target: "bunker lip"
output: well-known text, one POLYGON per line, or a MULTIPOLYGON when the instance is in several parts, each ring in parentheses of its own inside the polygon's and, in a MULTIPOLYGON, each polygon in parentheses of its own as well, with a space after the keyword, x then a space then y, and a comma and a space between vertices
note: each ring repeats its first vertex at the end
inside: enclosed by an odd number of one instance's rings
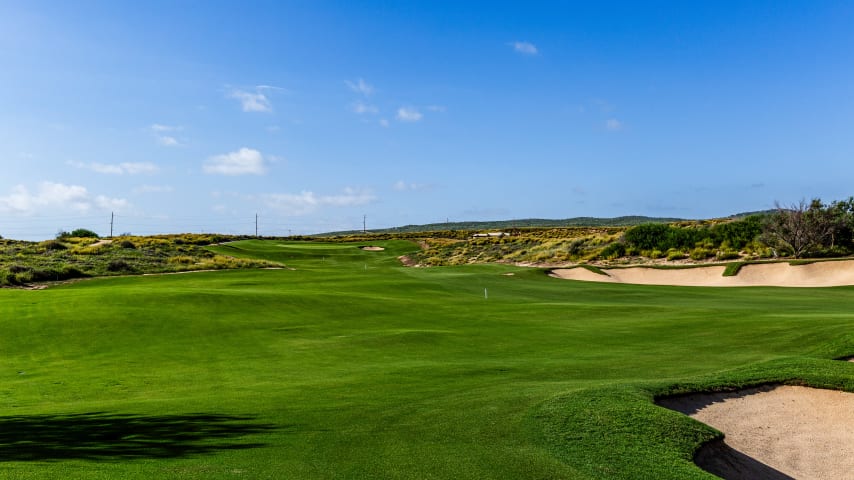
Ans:
POLYGON ((367 251, 382 251, 386 249, 383 247, 377 246, 373 246, 367 245, 369 246, 362 246, 358 247, 362 250, 367 251))
POLYGON ((690 394, 659 398, 655 402, 660 406, 683 413, 724 433, 726 438, 713 440, 700 447, 694 455, 694 462, 703 469, 728 480, 755 478, 786 479, 819 479, 830 478, 851 479, 854 471, 854 393, 808 387, 773 384, 727 392, 690 394))
POLYGON ((599 274, 580 267, 568 269, 553 269, 548 273, 553 277, 573 280, 651 285, 733 287, 758 286, 800 287, 825 287, 854 285, 854 260, 840 260, 836 261, 820 261, 799 265, 791 265, 786 262, 747 264, 742 266, 737 275, 723 277, 726 265, 703 266, 688 268, 654 268, 646 267, 604 268, 600 269, 607 275, 599 274))

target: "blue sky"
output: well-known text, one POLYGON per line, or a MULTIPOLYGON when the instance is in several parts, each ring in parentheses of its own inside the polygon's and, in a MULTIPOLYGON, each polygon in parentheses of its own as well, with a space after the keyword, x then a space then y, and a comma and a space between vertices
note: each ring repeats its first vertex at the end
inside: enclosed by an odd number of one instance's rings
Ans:
POLYGON ((51 238, 58 230, 86 227, 107 235, 111 211, 116 213, 115 233, 215 232, 252 233, 257 212, 261 234, 281 235, 361 228, 364 214, 369 228, 445 221, 635 215, 705 218, 761 209, 806 198, 841 199, 854 194, 854 62, 854 4, 847 2, 442 2, 319 1, 233 2, 4 1, 0 10, 0 236, 25 239, 51 238))

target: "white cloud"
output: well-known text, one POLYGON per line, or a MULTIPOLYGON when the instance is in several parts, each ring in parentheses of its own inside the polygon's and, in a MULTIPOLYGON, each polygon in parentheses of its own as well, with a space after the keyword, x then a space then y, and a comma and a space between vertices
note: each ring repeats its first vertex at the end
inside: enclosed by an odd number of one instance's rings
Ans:
POLYGON ((183 127, 179 126, 172 126, 160 124, 151 124, 150 129, 153 133, 158 145, 170 147, 180 146, 183 144, 173 135, 167 135, 167 133, 176 132, 183 130, 183 127))
POLYGON ((229 97, 239 100, 244 112, 273 112, 273 105, 264 93, 260 93, 263 86, 256 88, 254 93, 241 90, 232 90, 229 97))
POLYGON ((538 55, 539 51, 535 45, 529 42, 521 41, 517 41, 509 43, 516 52, 524 55, 528 55, 533 56, 538 55))
POLYGON ((433 187, 429 185, 413 183, 409 183, 402 180, 399 180, 393 184, 392 188, 396 191, 421 191, 428 190, 433 187))
POLYGON ((120 210, 125 208, 129 205, 126 199, 110 198, 103 195, 98 195, 95 199, 95 204, 100 208, 104 210, 120 210))
POLYGON ((367 83, 360 77, 356 82, 349 81, 349 80, 344 83, 353 91, 367 97, 373 94, 375 90, 373 86, 367 83))
POLYGON ((369 190, 346 188, 343 193, 336 195, 317 195, 310 191, 303 191, 297 194, 285 193, 269 194, 262 196, 267 205, 288 215, 304 215, 323 207, 346 207, 363 205, 376 201, 376 196, 369 190))
POLYGON ((136 194, 157 193, 166 193, 173 192, 174 188, 170 186, 146 185, 141 185, 135 188, 131 191, 136 194))
POLYGON ((376 106, 359 101, 355 101, 351 106, 352 111, 358 114, 375 114, 379 113, 379 110, 376 106))
POLYGON ((605 125, 606 129, 610 131, 618 131, 622 130, 624 126, 622 122, 614 118, 613 118, 606 120, 605 125))
POLYGON ((398 109, 396 117, 399 121, 406 122, 416 122, 422 120, 423 116, 417 109, 409 107, 402 107, 398 109))
POLYGON ((426 107, 425 107, 428 111, 437 112, 444 112, 446 111, 446 107, 441 105, 430 105, 426 107))
POLYGON ((147 162, 126 162, 115 164, 104 164, 96 162, 86 163, 70 161, 67 163, 76 168, 91 170, 97 173, 120 175, 126 174, 130 175, 145 174, 152 174, 159 171, 159 167, 153 163, 147 162))
POLYGON ((389 121, 386 119, 384 118, 379 120, 379 123, 381 126, 386 128, 389 127, 389 121))
POLYGON ((157 136, 157 143, 162 146, 180 146, 181 144, 175 137, 169 136, 157 136))
POLYGON ((36 192, 32 192, 24 185, 15 186, 9 195, 0 197, 0 211, 5 212, 24 214, 31 214, 43 211, 70 211, 85 212, 95 208, 107 210, 112 209, 122 209, 129 205, 125 199, 112 198, 101 195, 93 197, 84 186, 68 185, 48 181, 40 183, 36 192))
POLYGON ((232 175, 243 175, 248 174, 261 175, 265 173, 267 169, 264 156, 257 150, 244 147, 235 152, 209 157, 203 168, 205 173, 211 174, 232 175))

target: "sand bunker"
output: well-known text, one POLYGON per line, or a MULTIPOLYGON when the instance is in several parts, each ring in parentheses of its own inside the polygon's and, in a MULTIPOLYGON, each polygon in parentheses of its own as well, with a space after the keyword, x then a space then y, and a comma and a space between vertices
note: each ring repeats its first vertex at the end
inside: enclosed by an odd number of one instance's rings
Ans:
POLYGON ((361 250, 370 251, 381 251, 386 250, 382 247, 376 246, 364 246, 359 248, 363 249, 361 250))
POLYGON ((854 285, 854 260, 818 262, 804 265, 791 265, 785 262, 775 263, 749 264, 742 267, 736 276, 723 277, 725 266, 716 266, 675 269, 640 267, 602 269, 607 275, 597 274, 584 268, 556 269, 551 272, 552 276, 565 279, 588 281, 653 285, 698 286, 733 287, 746 286, 819 287, 854 285))
POLYGON ((659 405, 684 413, 725 433, 724 442, 713 442, 702 447, 695 456, 695 462, 702 468, 725 479, 829 479, 854 480, 854 393, 794 386, 770 386, 727 393, 697 394, 661 399, 659 405))

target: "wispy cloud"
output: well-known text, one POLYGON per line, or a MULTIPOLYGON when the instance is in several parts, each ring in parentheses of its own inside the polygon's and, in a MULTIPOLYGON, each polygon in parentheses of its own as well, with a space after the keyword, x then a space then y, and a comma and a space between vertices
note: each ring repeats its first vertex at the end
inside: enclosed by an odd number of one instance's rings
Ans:
POLYGON ((378 121, 379 125, 385 128, 389 127, 389 122, 387 119, 383 118, 378 121))
POLYGON ((318 195, 310 191, 303 191, 297 194, 285 193, 267 194, 262 197, 267 205, 287 215, 303 215, 313 212, 322 207, 348 207, 368 204, 376 200, 376 196, 369 190, 347 188, 341 194, 333 195, 318 195))
POLYGON ((354 113, 361 114, 375 114, 379 113, 379 109, 374 105, 368 104, 361 101, 357 101, 351 104, 351 109, 354 113))
POLYGON ((286 89, 268 85, 258 85, 250 91, 239 89, 231 89, 227 97, 239 100, 243 112, 273 112, 273 107, 269 95, 271 92, 282 92, 286 89))
POLYGON ((446 111, 446 107, 441 105, 429 105, 425 107, 428 111, 441 113, 446 111))
POLYGON ((533 44, 529 42, 523 41, 515 41, 508 44, 514 49, 515 53, 516 52, 524 55, 535 56, 539 54, 538 48, 533 44))
POLYGON ((399 121, 404 122, 417 122, 421 120, 423 116, 417 109, 410 107, 402 107, 398 109, 396 117, 399 121))
POLYGON ((371 95, 375 92, 375 88, 371 85, 365 82, 362 78, 358 78, 355 82, 347 80, 345 83, 351 90, 367 97, 371 95))
POLYGON ((244 147, 236 151, 220 155, 213 156, 208 159, 203 167, 204 172, 210 174, 216 174, 233 176, 250 174, 259 175, 266 173, 267 169, 264 156, 257 150, 244 147))
POLYGON ((157 143, 162 146, 172 147, 181 146, 182 144, 173 134, 173 132, 177 132, 183 130, 183 127, 179 126, 172 126, 160 124, 151 124, 150 129, 154 136, 157 143))
POLYGON ((404 180, 399 180, 393 184, 392 188, 396 191, 424 191, 432 189, 432 186, 427 184, 421 184, 402 181, 404 180))
POLYGON ((147 162, 126 162, 115 164, 104 164, 96 162, 86 163, 70 161, 67 163, 76 168, 91 170, 97 173, 105 174, 122 175, 153 174, 159 172, 159 167, 153 163, 147 162))
POLYGON ((174 188, 172 186, 162 185, 164 186, 156 185, 141 185, 133 188, 132 192, 135 194, 161 193, 169 193, 174 191, 174 188))
POLYGON ((614 118, 611 118, 605 121, 605 128, 610 131, 619 131, 624 128, 624 124, 620 121, 614 118))
POLYGON ((25 185, 18 185, 13 188, 10 194, 0 197, 0 211, 27 215, 47 211, 67 211, 86 212, 93 209, 116 210, 129 206, 127 200, 119 198, 112 198, 102 195, 93 196, 85 187, 77 185, 68 185, 46 181, 41 183, 35 191, 31 191, 25 185))
POLYGON ((171 136, 164 135, 162 136, 157 136, 157 143, 162 146, 172 147, 175 146, 181 146, 181 144, 176 138, 171 136))

